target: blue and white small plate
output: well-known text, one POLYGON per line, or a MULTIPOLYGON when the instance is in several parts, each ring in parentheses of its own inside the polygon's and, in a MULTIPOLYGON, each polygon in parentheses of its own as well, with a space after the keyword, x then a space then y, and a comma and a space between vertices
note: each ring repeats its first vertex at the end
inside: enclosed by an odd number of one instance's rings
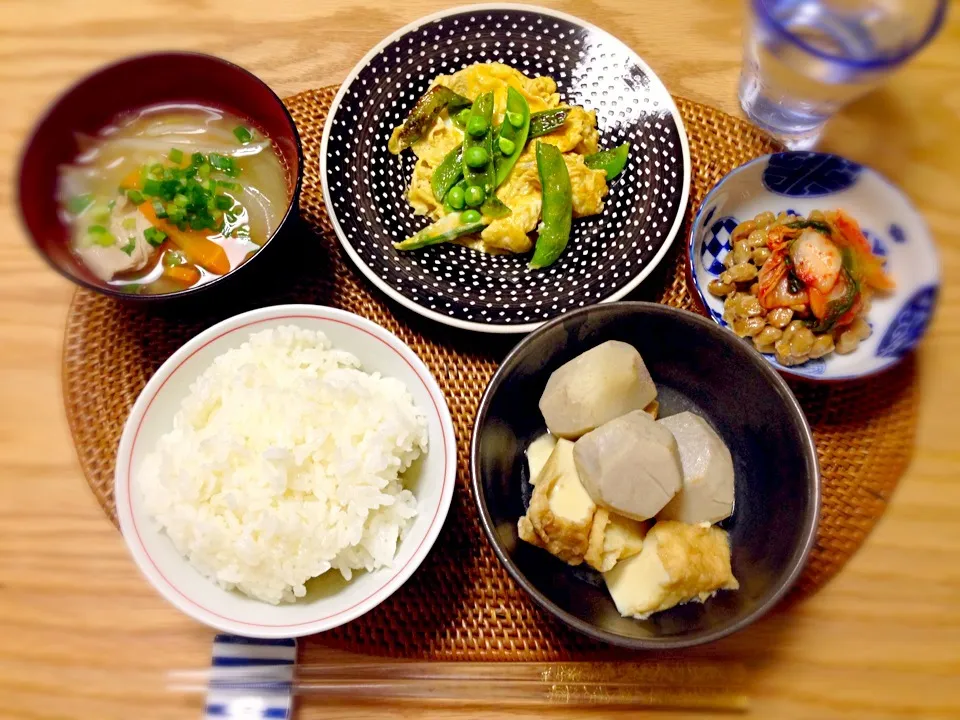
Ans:
POLYGON ((707 292, 707 285, 725 269, 721 262, 731 248, 730 235, 736 225, 764 211, 789 211, 805 216, 813 210, 842 209, 858 221, 876 254, 887 258, 886 269, 896 283, 895 291, 875 294, 867 319, 874 333, 849 355, 832 354, 794 367, 782 367, 771 354, 765 357, 784 374, 815 380, 831 381, 857 378, 875 374, 897 363, 920 341, 932 316, 940 283, 939 261, 934 243, 923 219, 904 194, 877 171, 835 155, 812 152, 785 152, 760 157, 732 171, 711 190, 699 208, 688 241, 688 261, 693 284, 703 305, 715 321, 722 325, 723 300, 707 292))

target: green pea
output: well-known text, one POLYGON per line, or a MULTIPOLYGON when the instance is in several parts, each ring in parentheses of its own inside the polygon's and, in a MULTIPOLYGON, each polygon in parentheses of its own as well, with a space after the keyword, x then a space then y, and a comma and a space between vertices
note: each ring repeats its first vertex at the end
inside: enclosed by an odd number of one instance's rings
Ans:
POLYGON ((456 123, 461 127, 466 127, 468 123, 471 113, 471 109, 469 106, 464 108, 456 114, 454 119, 456 123))
POLYGON ((460 219, 462 224, 473 224, 478 222, 482 219, 482 215, 479 211, 471 209, 466 211, 462 213, 460 219))
POLYGON ((465 194, 463 189, 455 186, 449 190, 445 201, 455 210, 459 210, 463 208, 465 203, 465 194))
POLYGON ((483 146, 475 146, 467 149, 464 154, 464 161, 468 167, 476 169, 481 169, 486 166, 490 159, 489 154, 483 146))
POLYGON ((512 140, 506 137, 501 136, 498 141, 498 145, 500 150, 505 156, 509 156, 513 154, 516 148, 516 143, 512 140))
POLYGON ((509 124, 513 127, 519 129, 524 123, 524 119, 522 114, 517 112, 507 112, 506 117, 509 124))
POLYGON ((474 137, 482 137, 489 131, 489 125, 485 118, 476 115, 471 117, 467 126, 467 132, 474 137))
POLYGON ((465 191, 465 201, 467 206, 472 207, 478 207, 485 201, 485 193, 482 187, 476 186, 470 186, 465 191))

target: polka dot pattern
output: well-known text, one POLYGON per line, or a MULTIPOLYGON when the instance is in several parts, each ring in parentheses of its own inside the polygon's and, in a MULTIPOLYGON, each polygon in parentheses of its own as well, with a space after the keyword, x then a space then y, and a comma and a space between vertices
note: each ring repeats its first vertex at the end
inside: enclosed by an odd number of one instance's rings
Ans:
POLYGON ((337 222, 339 237, 367 272, 424 313, 482 331, 526 330, 568 310, 621 296, 654 266, 659 251, 673 239, 675 221, 682 215, 689 175, 683 129, 670 95, 627 46, 604 32, 550 14, 520 10, 460 11, 426 22, 389 43, 360 68, 335 108, 328 133, 325 163, 329 210, 337 222), (527 255, 488 255, 452 243, 400 254, 391 246, 429 224, 427 218, 415 216, 404 196, 416 161, 411 152, 394 157, 387 150, 388 137, 434 78, 480 62, 504 62, 531 76, 547 75, 555 79, 563 102, 596 110, 602 148, 631 142, 631 157, 623 174, 612 183, 601 215, 575 220, 570 243, 559 261, 546 270, 529 270, 527 255))

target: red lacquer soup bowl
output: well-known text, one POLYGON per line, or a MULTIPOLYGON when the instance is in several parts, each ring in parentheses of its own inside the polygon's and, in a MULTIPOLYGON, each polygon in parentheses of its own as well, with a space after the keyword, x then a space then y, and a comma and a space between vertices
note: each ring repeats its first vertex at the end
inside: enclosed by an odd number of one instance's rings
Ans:
POLYGON ((255 273, 265 265, 261 257, 272 253, 280 235, 288 236, 296 225, 298 201, 303 173, 303 154, 297 127, 282 101, 265 83, 248 71, 221 58, 190 52, 163 52, 136 56, 99 69, 73 86, 54 102, 41 119, 24 147, 19 173, 18 198, 22 221, 33 244, 57 271, 79 285, 117 297, 141 301, 160 300, 206 292, 255 273), (288 195, 286 208, 280 214, 276 226, 259 250, 224 274, 184 289, 163 294, 133 294, 94 275, 70 248, 69 229, 59 213, 57 189, 59 167, 75 162, 81 150, 77 137, 94 136, 117 118, 166 103, 174 105, 200 105, 234 115, 271 140, 286 173, 288 195))

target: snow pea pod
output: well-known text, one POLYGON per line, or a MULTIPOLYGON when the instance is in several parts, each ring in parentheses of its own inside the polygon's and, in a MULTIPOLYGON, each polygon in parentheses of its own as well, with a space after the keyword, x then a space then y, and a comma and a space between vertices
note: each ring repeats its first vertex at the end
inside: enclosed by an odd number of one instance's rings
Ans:
POLYGON ((429 89, 417 102, 402 125, 394 129, 388 145, 389 151, 394 154, 398 154, 418 140, 429 130, 438 116, 444 109, 449 108, 451 112, 470 105, 471 101, 467 98, 442 85, 437 85, 429 89))
POLYGON ((494 92, 487 92, 477 97, 473 104, 467 126, 468 130, 464 138, 462 171, 468 187, 481 187, 486 197, 493 193, 495 185, 496 175, 494 166, 492 162, 493 154, 493 133, 492 122, 494 103, 494 92), (485 153, 488 160, 482 167, 472 167, 466 161, 466 157, 474 155, 473 148, 478 148, 477 153, 481 150, 485 153))
POLYGON ((528 139, 534 139, 550 133, 561 127, 565 122, 570 111, 570 108, 556 108, 537 112, 530 114, 530 121, 528 139))
POLYGON ((547 267, 557 260, 564 250, 569 240, 572 222, 572 189, 568 171, 561 152, 556 146, 538 141, 536 148, 537 165, 542 188, 542 221, 530 267, 536 269, 547 267))
POLYGON ((462 178, 463 147, 461 143, 445 156, 441 163, 434 171, 431 177, 431 186, 433 194, 438 202, 443 202, 447 194, 462 178))
POLYGON ((495 219, 505 217, 512 213, 511 209, 498 198, 495 194, 490 194, 483 203, 480 209, 484 217, 495 219))
POLYGON ((530 115, 529 106, 525 98, 516 90, 512 87, 508 87, 504 121, 497 132, 497 136, 494 142, 494 157, 496 169, 496 186, 501 185, 505 181, 524 149, 526 144, 530 126, 530 115))
POLYGON ((624 169, 628 159, 630 150, 630 143, 625 143, 617 147, 588 155, 583 159, 586 166, 592 169, 605 171, 607 181, 610 181, 617 177, 624 169))
POLYGON ((454 240, 463 236, 480 232, 485 228, 487 223, 483 221, 468 223, 461 223, 461 212, 454 215, 448 215, 414 235, 399 243, 394 243, 395 249, 402 251, 417 250, 426 247, 454 240))

